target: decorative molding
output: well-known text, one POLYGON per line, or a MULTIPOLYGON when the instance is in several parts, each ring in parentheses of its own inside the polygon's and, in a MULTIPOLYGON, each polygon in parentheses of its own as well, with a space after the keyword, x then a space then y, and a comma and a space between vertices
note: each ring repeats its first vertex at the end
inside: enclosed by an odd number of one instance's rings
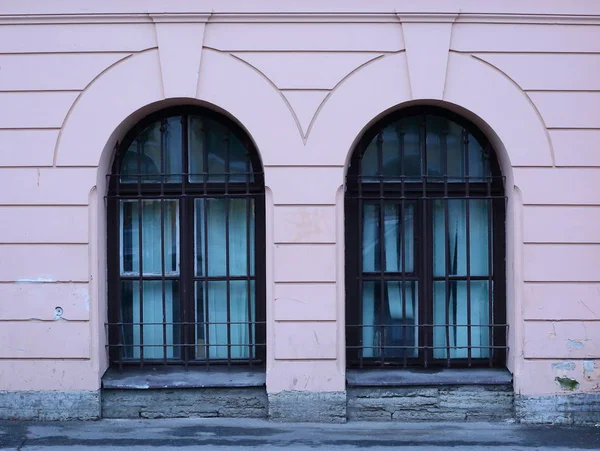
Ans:
POLYGON ((144 23, 154 23, 150 15, 141 13, 115 14, 97 13, 99 14, 58 14, 36 15, 0 15, 0 25, 41 25, 64 24, 121 24, 144 23))
POLYGON ((290 13, 266 12, 262 13, 246 12, 223 12, 198 11, 181 13, 97 13, 75 14, 28 14, 0 15, 0 25, 77 24, 115 24, 164 22, 169 23, 438 23, 443 22, 474 23, 517 24, 580 25, 600 25, 600 15, 538 14, 492 13, 435 12, 428 13, 396 11, 367 13, 363 12, 338 12, 290 13))
POLYGON ((457 13, 396 13, 401 23, 454 23, 460 15, 457 13))
POLYGON ((449 20, 432 23, 411 22, 405 23, 402 27, 406 49, 409 77, 413 99, 443 99, 447 68, 448 54, 450 46, 453 22, 453 18, 445 17, 449 20))
POLYGON ((203 46, 207 15, 196 17, 197 22, 175 21, 171 18, 162 15, 158 17, 154 16, 157 42, 165 97, 182 97, 195 98, 197 94, 199 71, 203 46))
POLYGON ((150 13, 149 15, 154 23, 204 23, 208 22, 209 18, 211 17, 211 13, 188 13, 184 14, 170 13, 150 13))
POLYGON ((362 13, 342 12, 338 13, 332 12, 320 12, 310 13, 303 12, 299 13, 214 13, 210 21, 216 23, 400 23, 397 17, 393 12, 385 13, 362 13))

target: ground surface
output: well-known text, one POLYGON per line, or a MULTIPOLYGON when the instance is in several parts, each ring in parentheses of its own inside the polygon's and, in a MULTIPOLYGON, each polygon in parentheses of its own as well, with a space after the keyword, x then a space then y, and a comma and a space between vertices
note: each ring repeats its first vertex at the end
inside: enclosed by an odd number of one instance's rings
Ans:
POLYGON ((511 450, 548 449, 555 450, 600 449, 600 426, 574 427, 531 426, 514 424, 470 423, 375 423, 353 422, 339 425, 317 424, 285 424, 259 420, 227 419, 166 419, 162 420, 105 420, 94 422, 44 422, 0 421, 0 449, 19 450, 89 450, 126 449, 130 451, 146 450, 207 449, 285 449, 289 450, 312 449, 367 449, 371 450, 408 449, 438 450, 450 448, 455 450, 493 449, 498 451, 511 450))

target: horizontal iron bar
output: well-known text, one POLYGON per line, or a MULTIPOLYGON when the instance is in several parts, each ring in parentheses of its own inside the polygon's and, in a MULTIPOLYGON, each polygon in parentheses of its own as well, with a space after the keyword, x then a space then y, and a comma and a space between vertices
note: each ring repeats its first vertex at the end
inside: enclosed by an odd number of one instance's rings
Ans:
POLYGON ((241 347, 245 348, 254 347, 259 347, 266 346, 266 343, 253 343, 231 344, 194 343, 182 344, 176 343, 178 344, 112 344, 108 344, 104 346, 107 348, 168 348, 191 347, 241 347))
POLYGON ((262 324, 266 324, 266 321, 256 321, 234 322, 235 321, 227 322, 213 322, 208 321, 204 322, 106 322, 105 325, 108 326, 135 325, 141 325, 145 326, 150 325, 229 325, 247 325, 262 324))
POLYGON ((384 350, 393 349, 413 349, 417 350, 430 349, 496 349, 509 349, 508 346, 493 345, 487 346, 428 346, 412 346, 390 345, 385 345, 383 346, 347 346, 347 349, 386 349, 384 350))
POLYGON ((408 327, 412 328, 435 327, 488 327, 499 328, 508 327, 508 324, 453 324, 451 323, 447 324, 443 324, 404 324, 400 325, 378 324, 347 324, 346 327, 359 327, 363 328, 380 327, 408 327))

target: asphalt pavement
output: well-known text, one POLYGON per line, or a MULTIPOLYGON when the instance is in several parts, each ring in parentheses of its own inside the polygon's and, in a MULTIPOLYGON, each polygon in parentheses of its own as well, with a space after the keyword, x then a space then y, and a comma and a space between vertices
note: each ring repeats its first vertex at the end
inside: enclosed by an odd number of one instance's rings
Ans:
POLYGON ((83 450, 90 451, 116 449, 131 451, 145 450, 230 449, 260 449, 265 451, 273 449, 299 450, 310 449, 365 449, 374 450, 404 449, 437 450, 443 449, 464 450, 494 449, 498 451, 543 449, 554 450, 600 450, 600 426, 535 426, 505 423, 436 423, 418 422, 414 423, 352 422, 341 424, 279 423, 262 420, 238 419, 159 419, 155 420, 104 420, 92 422, 42 422, 0 421, 0 449, 17 450, 83 450))

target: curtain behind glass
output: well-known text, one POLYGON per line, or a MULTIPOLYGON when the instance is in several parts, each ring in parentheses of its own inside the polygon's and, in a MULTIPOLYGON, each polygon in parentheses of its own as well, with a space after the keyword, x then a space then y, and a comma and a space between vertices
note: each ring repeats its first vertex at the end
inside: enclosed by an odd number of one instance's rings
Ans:
MULTIPOLYGON (((141 254, 142 277, 157 276, 173 277, 179 275, 179 219, 178 202, 174 200, 166 200, 161 204, 161 200, 121 200, 120 208, 121 277, 140 277, 140 256, 141 254), (140 252, 140 221, 141 229, 142 252, 140 252), (141 219, 139 213, 141 204, 142 210, 141 219)), ((127 339, 124 344, 131 345, 130 357, 140 358, 142 341, 144 348, 144 358, 164 359, 163 345, 167 345, 166 358, 173 358, 180 351, 173 346, 179 343, 178 328, 171 323, 180 321, 178 304, 179 286, 177 280, 165 280, 163 297, 163 280, 143 280, 141 292, 139 280, 123 280, 121 291, 122 314, 126 321, 135 323, 125 335, 127 339), (143 330, 138 324, 143 321, 143 330)))
POLYGON ((252 323, 255 317, 254 284, 254 204, 250 199, 195 199, 195 276, 204 280, 196 282, 196 322, 209 323, 198 326, 196 334, 198 358, 221 359, 248 359, 254 352, 255 327, 252 323), (222 278, 226 276, 242 278, 228 282, 223 280, 211 280, 211 278, 222 278), (227 314, 228 302, 229 291, 229 319, 227 314), (227 255, 227 241, 230 249, 227 255), (231 323, 228 328, 228 319, 231 323))
MULTIPOLYGON (((435 200, 434 205, 434 277, 457 276, 466 279, 468 271, 473 276, 488 276, 489 271, 488 254, 488 201, 475 199, 467 200, 455 199, 447 201, 447 217, 448 229, 446 229, 446 208, 443 200, 435 200), (469 267, 467 267, 467 240, 469 240, 470 258, 469 267), (467 201, 469 206, 469 233, 467 236, 467 201)), ((471 358, 484 358, 489 356, 489 310, 490 306, 489 297, 492 288, 487 280, 470 280, 470 318, 468 314, 468 289, 466 280, 447 281, 439 280, 434 282, 434 324, 441 325, 434 328, 434 358, 448 358, 448 345, 450 349, 450 358, 467 358, 469 329, 467 325, 471 324, 470 333, 472 350, 471 358)))
MULTIPOLYGON (((363 357, 379 357, 383 352, 388 356, 416 356, 417 350, 414 346, 418 343, 417 320, 417 283, 413 281, 404 281, 404 290, 402 281, 386 281, 382 287, 381 282, 364 281, 362 296, 362 352, 363 357), (408 349, 393 346, 412 346, 408 349)), ((380 204, 370 203, 365 204, 363 210, 363 274, 383 271, 387 273, 414 273, 414 205, 406 202, 402 213, 402 205, 394 202, 384 202, 383 210, 383 246, 380 238, 381 222, 380 204), (404 267, 402 252, 404 245, 404 267), (383 259, 384 268, 380 270, 383 259)))

